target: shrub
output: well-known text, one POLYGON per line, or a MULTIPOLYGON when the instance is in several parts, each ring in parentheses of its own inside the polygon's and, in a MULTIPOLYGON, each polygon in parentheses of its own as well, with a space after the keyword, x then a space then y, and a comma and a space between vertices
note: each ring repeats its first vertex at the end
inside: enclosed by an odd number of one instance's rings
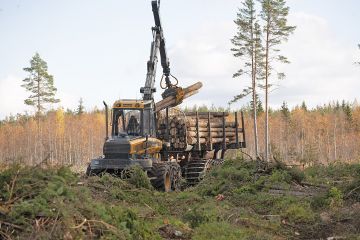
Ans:
POLYGON ((125 179, 131 184, 138 188, 153 189, 152 185, 145 171, 139 166, 136 165, 131 167, 126 170, 129 175, 129 177, 125 179))
POLYGON ((342 206, 343 204, 343 193, 338 188, 334 187, 333 187, 329 190, 328 194, 327 201, 329 207, 332 208, 337 208, 342 206))
POLYGON ((197 207, 194 207, 185 213, 183 216, 184 221, 188 222, 192 228, 195 228, 203 224, 210 222, 214 217, 214 212, 211 211, 214 209, 207 207, 208 208, 203 208, 199 206, 195 206, 197 207))
POLYGON ((311 208, 310 209, 310 204, 304 203, 302 204, 298 203, 294 203, 290 205, 285 212, 284 216, 290 220, 291 222, 300 223, 305 223, 314 222, 315 218, 315 216, 311 208))
POLYGON ((291 179, 291 175, 286 171, 282 170, 274 170, 269 178, 270 181, 276 183, 290 183, 292 178, 291 179))

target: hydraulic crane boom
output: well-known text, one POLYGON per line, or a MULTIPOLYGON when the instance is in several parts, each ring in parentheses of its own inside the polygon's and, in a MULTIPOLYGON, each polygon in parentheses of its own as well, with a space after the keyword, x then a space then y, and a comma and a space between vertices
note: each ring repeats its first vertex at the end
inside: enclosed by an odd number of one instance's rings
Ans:
POLYGON ((157 34, 160 38, 160 45, 159 49, 161 58, 161 64, 163 69, 163 73, 168 80, 170 73, 170 63, 167 53, 164 35, 163 32, 161 22, 159 11, 159 7, 157 1, 152 1, 152 8, 154 16, 155 23, 155 27, 153 29, 157 34))
POLYGON ((200 82, 190 86, 184 89, 178 86, 178 81, 170 72, 170 62, 167 53, 165 40, 160 17, 160 1, 156 0, 152 0, 152 9, 154 17, 155 25, 152 29, 153 39, 152 44, 151 42, 150 58, 147 63, 147 73, 145 86, 140 89, 140 91, 143 95, 143 99, 145 103, 144 114, 144 133, 153 136, 155 133, 155 113, 167 108, 174 107, 180 104, 184 99, 197 93, 202 86, 200 82), (158 53, 160 53, 161 65, 163 69, 163 74, 160 83, 160 87, 165 90, 162 94, 163 100, 155 104, 154 101, 154 92, 156 92, 155 83, 156 74, 158 59, 158 53), (170 77, 176 80, 174 84, 170 81, 170 77), (163 80, 165 80, 165 84, 163 84, 163 80))
POLYGON ((163 79, 165 76, 165 86, 161 86, 165 90, 165 95, 163 94, 164 98, 172 94, 176 96, 176 91, 172 90, 176 87, 177 83, 173 85, 170 80, 170 76, 172 76, 170 72, 170 63, 169 59, 167 55, 166 44, 160 18, 160 1, 154 0, 152 2, 152 9, 154 17, 155 25, 152 29, 153 35, 153 40, 151 44, 150 58, 147 64, 147 75, 146 79, 145 86, 140 89, 140 92, 144 94, 143 96, 143 100, 153 100, 153 93, 157 91, 154 86, 155 82, 157 64, 158 60, 158 52, 160 52, 161 64, 163 71, 163 79))

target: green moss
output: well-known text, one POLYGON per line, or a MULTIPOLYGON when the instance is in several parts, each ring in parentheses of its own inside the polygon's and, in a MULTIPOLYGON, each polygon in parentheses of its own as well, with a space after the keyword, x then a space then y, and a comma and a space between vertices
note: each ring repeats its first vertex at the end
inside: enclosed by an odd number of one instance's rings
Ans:
POLYGON ((211 223, 203 224, 198 227, 192 239, 197 240, 207 240, 211 239, 224 240, 236 240, 255 239, 253 240, 260 239, 271 239, 270 235, 264 234, 258 231, 249 229, 245 229, 240 226, 233 226, 226 222, 213 222, 211 223))

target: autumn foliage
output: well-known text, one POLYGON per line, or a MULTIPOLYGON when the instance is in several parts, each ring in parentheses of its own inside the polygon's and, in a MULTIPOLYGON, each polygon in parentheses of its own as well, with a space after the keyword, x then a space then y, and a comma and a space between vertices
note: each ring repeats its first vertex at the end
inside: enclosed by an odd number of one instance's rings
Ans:
MULTIPOLYGON (((68 112, 59 109, 47 112, 45 116, 41 117, 40 127, 36 117, 27 115, 18 115, 14 117, 10 117, 0 123, 0 160, 2 164, 16 163, 30 165, 34 165, 44 163, 50 165, 72 165, 82 167, 91 159, 102 155, 102 148, 105 136, 105 120, 104 113, 100 111, 95 111, 79 114, 68 112)), ((310 110, 300 106, 290 110, 284 108, 270 111, 270 148, 272 156, 289 164, 303 165, 326 164, 337 162, 358 162, 360 158, 360 107, 345 103, 341 104, 331 104, 310 110)), ((245 109, 245 120, 247 147, 246 152, 254 157, 254 138, 252 128, 251 109, 245 109)), ((259 139, 263 139, 264 133, 264 113, 259 113, 259 139)), ((264 144, 260 141, 260 153, 264 153, 264 144)), ((200 107, 200 111, 207 110, 200 107)))
MULTIPOLYGON (((285 108, 270 112, 270 149, 273 157, 289 164, 299 164, 307 166, 317 164, 328 164, 336 162, 358 162, 360 158, 360 107, 355 104, 353 106, 347 103, 343 102, 343 104, 331 104, 316 108, 312 110, 307 110, 305 105, 296 107, 290 111, 285 108)), ((247 134, 248 152, 253 153, 253 138, 251 129, 251 120, 247 117, 247 134)), ((258 121, 260 126, 264 123, 264 114, 260 114, 258 121)), ((259 126, 259 138, 262 139, 264 130, 259 126)), ((263 146, 260 142, 260 152, 264 152, 263 146)))
POLYGON ((0 124, 0 158, 3 163, 7 164, 14 163, 34 165, 44 163, 50 165, 75 165, 80 166, 94 157, 102 155, 102 146, 105 135, 105 123, 104 114, 98 111, 94 111, 89 113, 77 114, 64 112, 61 108, 57 110, 48 112, 45 116, 41 117, 39 127, 37 117, 25 115, 20 115, 9 118, 0 124))

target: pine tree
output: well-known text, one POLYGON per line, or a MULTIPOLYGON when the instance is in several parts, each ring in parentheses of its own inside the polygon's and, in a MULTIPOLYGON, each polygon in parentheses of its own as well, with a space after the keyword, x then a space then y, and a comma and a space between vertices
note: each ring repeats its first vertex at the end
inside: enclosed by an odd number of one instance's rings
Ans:
POLYGON ((22 69, 27 72, 29 76, 23 80, 24 84, 20 85, 32 94, 24 101, 26 105, 35 107, 37 115, 41 115, 42 111, 45 110, 45 104, 50 103, 57 103, 61 100, 54 98, 57 90, 54 86, 53 76, 48 73, 47 63, 42 59, 37 52, 30 61, 30 67, 22 69))
POLYGON ((80 97, 79 104, 76 111, 77 115, 82 115, 84 113, 85 109, 85 108, 83 104, 83 99, 81 98, 80 97))
POLYGON ((258 24, 254 0, 246 0, 242 3, 242 7, 237 14, 237 19, 234 21, 237 26, 238 31, 231 41, 235 47, 230 50, 234 52, 234 56, 241 59, 243 67, 236 72, 233 76, 235 78, 239 77, 245 74, 251 78, 251 86, 242 90, 244 91, 235 97, 229 104, 237 101, 251 94, 252 94, 252 101, 254 133, 254 140, 256 159, 259 155, 258 146, 257 113, 257 95, 256 91, 258 78, 259 66, 262 59, 261 55, 262 53, 260 24, 258 24))
MULTIPOLYGON (((284 56, 280 54, 279 45, 288 40, 289 35, 295 30, 295 26, 288 26, 287 22, 287 18, 289 13, 289 7, 286 6, 286 0, 259 0, 262 6, 262 10, 260 14, 264 24, 263 31, 264 38, 265 58, 265 64, 264 68, 265 76, 265 114, 265 160, 269 162, 269 89, 271 85, 269 81, 272 72, 274 72, 273 65, 274 61, 282 63, 289 63, 288 59, 284 56)), ((285 73, 278 73, 277 76, 280 80, 285 77, 285 73)))

